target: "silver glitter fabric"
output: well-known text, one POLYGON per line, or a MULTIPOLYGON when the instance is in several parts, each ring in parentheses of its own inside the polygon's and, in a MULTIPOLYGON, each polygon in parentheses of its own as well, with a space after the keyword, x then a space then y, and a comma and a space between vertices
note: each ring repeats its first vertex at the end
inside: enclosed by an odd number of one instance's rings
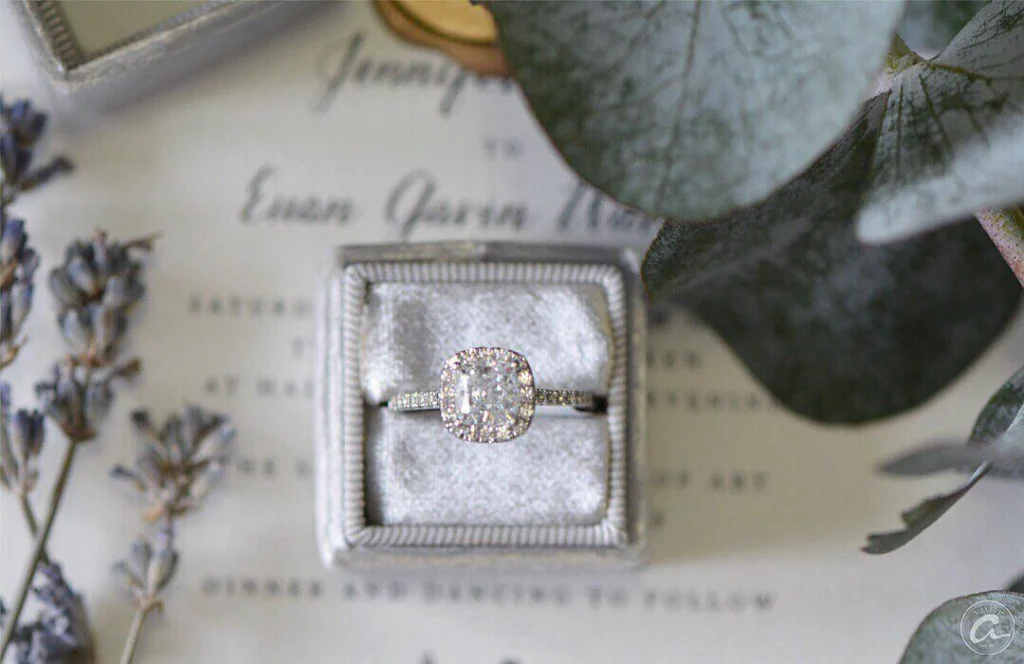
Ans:
MULTIPOLYGON (((455 438, 443 428, 438 412, 400 413, 371 409, 367 412, 366 507, 370 524, 594 524, 601 520, 607 495, 607 419, 560 409, 539 409, 528 433, 510 442, 492 445, 471 445, 455 438)), ((498 346, 516 349, 529 359, 539 387, 569 387, 607 393, 612 353, 608 301, 602 288, 594 284, 386 283, 370 285, 363 323, 361 382, 367 403, 381 403, 403 391, 436 389, 444 362, 456 351, 477 346, 498 346)))

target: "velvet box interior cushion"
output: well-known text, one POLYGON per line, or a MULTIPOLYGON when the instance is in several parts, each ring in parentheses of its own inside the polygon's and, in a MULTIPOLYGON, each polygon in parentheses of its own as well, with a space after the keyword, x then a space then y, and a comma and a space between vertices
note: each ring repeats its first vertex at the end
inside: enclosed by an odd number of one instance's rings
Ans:
POLYGON ((606 294, 599 285, 584 283, 383 283, 370 284, 363 318, 360 381, 366 402, 366 512, 370 524, 551 525, 579 525, 600 522, 608 497, 608 424, 605 415, 579 414, 567 409, 539 409, 528 434, 507 443, 473 444, 456 439, 442 427, 439 412, 399 413, 376 407, 399 392, 436 389, 444 360, 459 350, 480 346, 499 346, 523 353, 531 364, 538 387, 588 390, 607 394, 613 359, 613 335, 606 294))

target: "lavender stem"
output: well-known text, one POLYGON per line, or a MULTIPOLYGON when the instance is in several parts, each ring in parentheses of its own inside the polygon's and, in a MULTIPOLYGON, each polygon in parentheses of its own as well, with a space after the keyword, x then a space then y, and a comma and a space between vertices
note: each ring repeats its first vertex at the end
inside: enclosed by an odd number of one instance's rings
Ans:
POLYGON ((66 487, 77 449, 79 445, 77 440, 68 440, 58 476, 51 493, 50 505, 41 531, 37 534, 33 552, 29 559, 20 581, 15 601, 6 622, 0 646, 0 663, 12 642, 12 638, 18 624, 28 596, 37 568, 46 556, 46 546, 66 487))
POLYGON ((148 616, 160 604, 156 603, 148 603, 137 608, 133 618, 122 655, 120 660, 121 664, 129 664, 133 661, 136 649, 146 620, 148 616))

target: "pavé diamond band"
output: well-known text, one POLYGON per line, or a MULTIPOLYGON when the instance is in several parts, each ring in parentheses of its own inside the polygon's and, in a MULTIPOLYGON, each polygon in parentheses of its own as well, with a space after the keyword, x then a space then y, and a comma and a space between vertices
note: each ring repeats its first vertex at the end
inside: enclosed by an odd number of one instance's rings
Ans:
POLYGON ((467 442, 484 443, 505 442, 523 435, 531 424, 537 406, 565 406, 587 411, 597 410, 602 400, 596 395, 587 391, 536 388, 533 371, 525 357, 517 352, 502 348, 473 348, 457 352, 448 359, 442 369, 439 390, 402 393, 387 402, 388 409, 400 411, 440 410, 443 424, 450 433, 467 442))

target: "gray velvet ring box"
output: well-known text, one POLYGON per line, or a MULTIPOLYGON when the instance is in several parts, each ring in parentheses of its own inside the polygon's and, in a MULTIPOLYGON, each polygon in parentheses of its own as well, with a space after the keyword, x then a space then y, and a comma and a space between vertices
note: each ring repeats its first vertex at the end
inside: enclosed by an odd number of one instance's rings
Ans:
POLYGON ((316 519, 319 548, 325 565, 372 569, 437 565, 545 568, 631 567, 643 561, 646 543, 643 492, 645 302, 633 255, 619 250, 494 243, 344 247, 337 251, 323 285, 317 319, 316 414, 316 519), (504 346, 527 356, 539 387, 590 390, 607 396, 607 410, 597 414, 541 407, 526 434, 510 442, 487 444, 462 442, 444 429, 438 412, 393 412, 381 406, 400 392, 436 389, 443 361, 458 350, 480 346, 504 346))
POLYGON ((276 0, 244 1, 220 0, 12 0, 9 4, 25 29, 27 44, 55 91, 74 100, 75 110, 85 106, 99 110, 128 102, 182 77, 203 64, 221 61, 229 54, 262 42, 270 32, 300 16, 317 3, 276 0))

